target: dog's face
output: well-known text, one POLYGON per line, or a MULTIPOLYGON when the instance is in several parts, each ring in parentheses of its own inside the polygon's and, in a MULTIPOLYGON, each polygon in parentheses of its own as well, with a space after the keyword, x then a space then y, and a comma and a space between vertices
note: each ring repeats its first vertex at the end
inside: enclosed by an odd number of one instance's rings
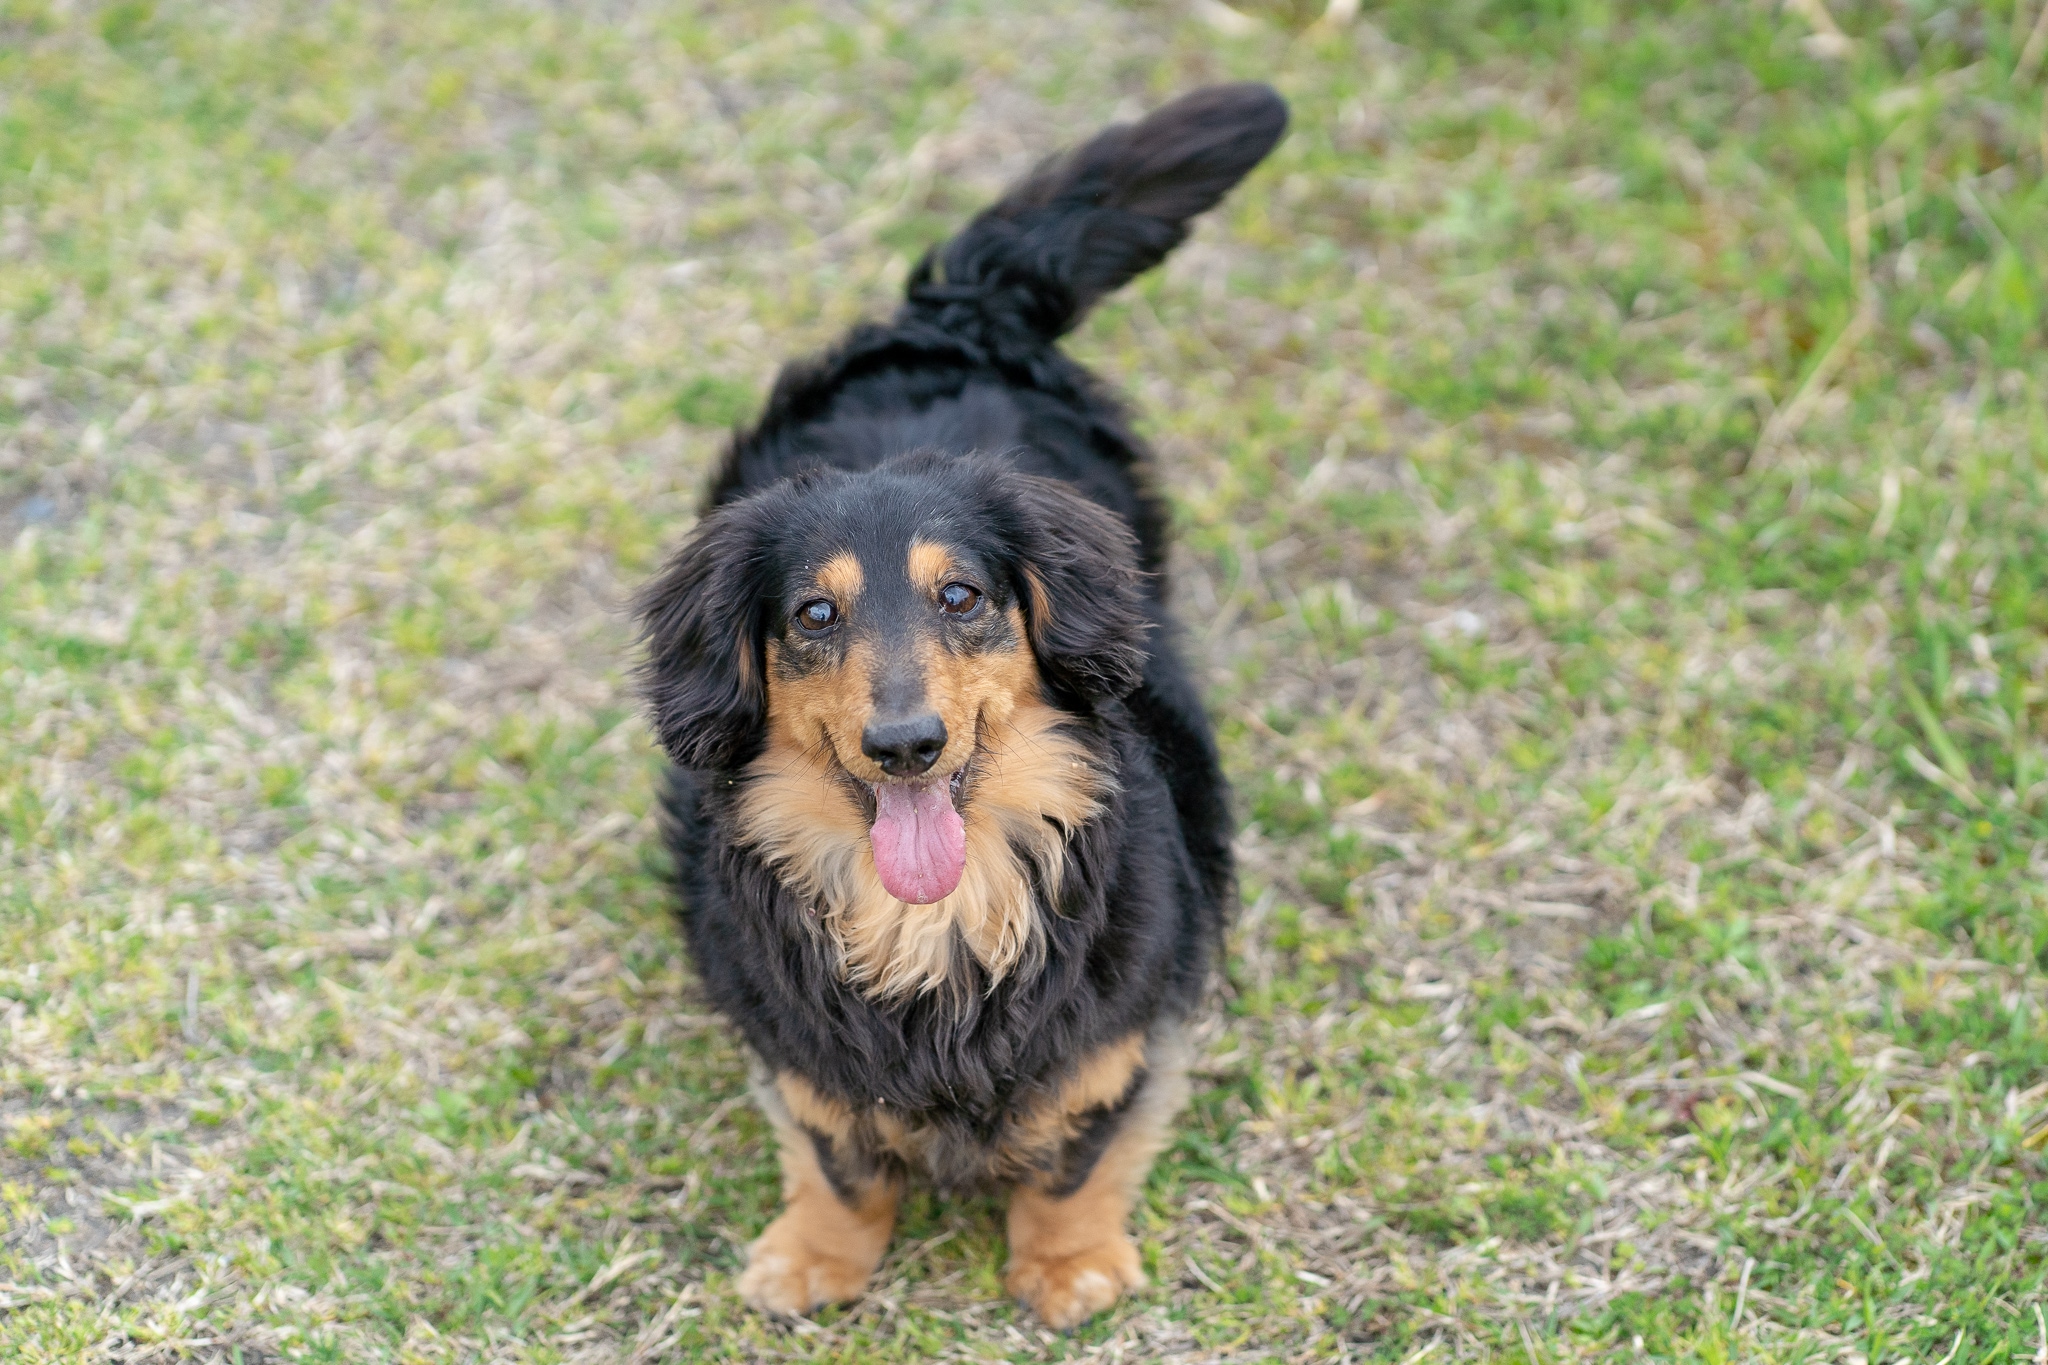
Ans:
POLYGON ((940 901, 959 883, 968 848, 962 820, 983 755, 1020 706, 1045 703, 1078 713, 1135 687, 1143 663, 1146 625, 1130 535, 1118 518, 1059 483, 1022 475, 997 460, 917 453, 864 473, 825 472, 782 484, 712 512, 639 602, 650 653, 646 681, 658 731, 670 755, 686 766, 731 770, 771 747, 820 761, 821 805, 837 797, 858 806, 868 828, 876 872, 895 899, 918 905, 940 901))
POLYGON ((930 538, 899 522, 845 527, 845 536, 818 536, 783 585, 775 629, 764 644, 768 715, 795 742, 821 742, 850 775, 866 784, 958 780, 972 754, 979 720, 988 711, 1007 712, 1024 689, 1035 689, 1023 612, 1002 569, 956 537, 930 538))
POLYGON ((1039 699, 1037 672, 1028 649, 1024 614, 1006 574, 973 546, 974 528, 874 510, 875 517, 812 532, 801 566, 786 572, 774 629, 765 643, 765 690, 770 739, 792 752, 813 751, 844 784, 869 821, 874 867, 890 894, 907 903, 932 904, 951 894, 964 872, 967 844, 963 810, 971 769, 986 735, 1006 735, 1015 709, 1039 699))

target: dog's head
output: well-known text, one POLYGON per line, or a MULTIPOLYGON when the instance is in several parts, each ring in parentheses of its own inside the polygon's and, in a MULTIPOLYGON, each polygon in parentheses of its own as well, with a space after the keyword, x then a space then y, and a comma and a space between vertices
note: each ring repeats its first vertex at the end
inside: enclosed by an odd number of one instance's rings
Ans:
POLYGON ((772 743, 812 754, 871 820, 876 870, 898 900, 937 902, 958 882, 964 850, 959 811, 978 751, 1020 706, 1047 703, 1078 714, 1136 687, 1144 663, 1146 623, 1132 537, 1120 519, 1060 483, 1023 474, 995 458, 916 453, 865 472, 822 471, 790 480, 711 512, 636 604, 649 652, 643 681, 659 739, 673 760, 688 767, 730 770, 746 764, 772 743))

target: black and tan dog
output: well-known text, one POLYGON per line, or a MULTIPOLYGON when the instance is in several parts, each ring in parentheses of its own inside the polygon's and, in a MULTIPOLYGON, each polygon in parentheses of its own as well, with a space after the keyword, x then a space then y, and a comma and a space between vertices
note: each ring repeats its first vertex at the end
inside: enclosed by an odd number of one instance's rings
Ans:
POLYGON ((904 1178, 918 1172, 943 1187, 1010 1186, 1008 1287, 1056 1327, 1080 1322, 1143 1280, 1125 1217, 1185 1091, 1178 1031, 1202 994, 1233 895, 1226 791, 1198 695, 1170 644, 1158 583, 1166 517, 1145 484, 1146 452, 1111 395, 1053 345, 1097 299, 1156 263, 1280 138, 1287 109, 1264 85, 1205 88, 1044 164, 917 267, 894 322, 859 327, 830 355, 785 369, 758 424, 734 439, 698 528, 637 603, 646 642, 645 692, 661 742, 676 764, 666 805, 688 943, 709 992, 759 1058, 757 1096, 778 1134, 787 1206, 754 1244, 739 1290, 758 1307, 793 1313, 859 1294, 884 1253, 904 1178))

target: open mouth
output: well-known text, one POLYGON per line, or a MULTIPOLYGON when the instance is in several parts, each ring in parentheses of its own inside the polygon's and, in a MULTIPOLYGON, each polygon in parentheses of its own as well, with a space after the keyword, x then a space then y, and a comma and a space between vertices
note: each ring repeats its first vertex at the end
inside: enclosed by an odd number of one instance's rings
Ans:
POLYGON ((959 885, 965 867, 965 830, 960 808, 968 771, 964 765, 949 776, 925 780, 864 783, 872 802, 870 836, 875 868, 889 894, 911 904, 929 904, 943 899, 959 885))

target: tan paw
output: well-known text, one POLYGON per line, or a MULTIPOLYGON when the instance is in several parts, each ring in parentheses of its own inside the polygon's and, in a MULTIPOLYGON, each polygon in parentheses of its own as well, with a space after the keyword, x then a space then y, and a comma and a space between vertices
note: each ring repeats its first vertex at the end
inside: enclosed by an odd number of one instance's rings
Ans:
POLYGON ((1075 1326, 1115 1303, 1124 1291, 1145 1285, 1137 1249, 1127 1236, 1121 1235, 1069 1256, 1050 1258, 1015 1255, 1005 1281, 1010 1292, 1031 1307, 1047 1325, 1061 1330, 1075 1326))
POLYGON ((855 1299, 863 1292, 873 1270, 872 1265, 814 1250, 790 1227, 787 1213, 774 1221, 750 1247, 749 1262, 738 1282, 738 1291, 747 1303, 759 1310, 789 1315, 804 1314, 821 1305, 855 1299))

